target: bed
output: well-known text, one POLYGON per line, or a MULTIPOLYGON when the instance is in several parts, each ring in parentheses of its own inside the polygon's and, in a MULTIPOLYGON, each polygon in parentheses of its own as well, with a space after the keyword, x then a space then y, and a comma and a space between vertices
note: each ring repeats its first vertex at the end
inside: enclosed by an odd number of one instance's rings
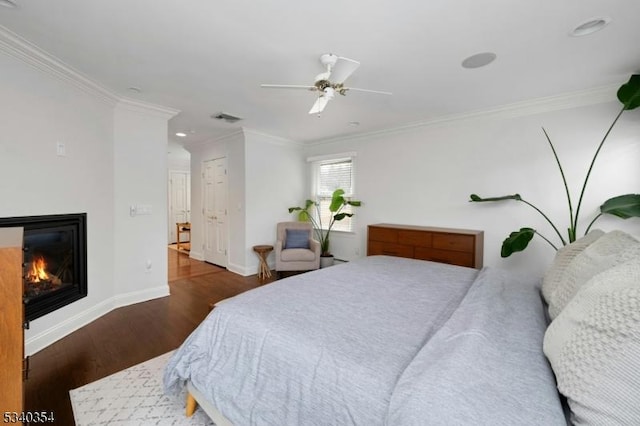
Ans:
POLYGON ((553 372, 542 350, 547 319, 538 280, 488 267, 481 270, 426 261, 386 256, 371 256, 352 262, 291 277, 233 297, 218 305, 177 350, 164 371, 165 392, 177 392, 185 385, 218 424, 253 425, 423 425, 428 424, 567 425, 553 372))
POLYGON ((189 389, 188 410, 199 404, 219 426, 234 425, 560 425, 640 425, 640 241, 625 232, 595 230, 559 250, 542 280, 493 268, 474 269, 419 260, 377 255, 278 281, 223 301, 174 353, 164 372, 165 392, 179 392, 184 385, 189 389))

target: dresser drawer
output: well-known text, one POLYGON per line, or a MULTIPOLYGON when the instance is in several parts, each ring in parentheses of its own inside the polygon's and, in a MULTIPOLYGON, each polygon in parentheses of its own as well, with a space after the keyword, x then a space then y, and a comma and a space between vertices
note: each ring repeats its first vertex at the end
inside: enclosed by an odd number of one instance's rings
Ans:
POLYGON ((416 259, 427 260, 437 262, 469 267, 474 267, 474 259, 472 254, 458 251, 441 250, 428 248, 416 247, 414 252, 414 256, 416 259))
POLYGON ((415 246, 430 247, 432 246, 432 234, 427 232, 412 230, 398 230, 398 241, 403 244, 415 246))
POLYGON ((432 247, 436 249, 452 250, 472 253, 474 248, 475 240, 474 236, 467 235, 445 234, 433 234, 432 247))
POLYGON ((466 229, 418 226, 381 223, 368 225, 367 255, 387 255, 426 260, 481 269, 483 264, 483 255, 484 235, 483 231, 466 229))
POLYGON ((414 247, 400 244, 377 242, 379 241, 369 241, 368 250, 368 255, 384 255, 400 257, 413 258, 414 252, 414 247))
POLYGON ((373 227, 369 227, 368 232, 368 239, 371 241, 385 242, 394 243, 398 243, 398 230, 393 229, 373 227))

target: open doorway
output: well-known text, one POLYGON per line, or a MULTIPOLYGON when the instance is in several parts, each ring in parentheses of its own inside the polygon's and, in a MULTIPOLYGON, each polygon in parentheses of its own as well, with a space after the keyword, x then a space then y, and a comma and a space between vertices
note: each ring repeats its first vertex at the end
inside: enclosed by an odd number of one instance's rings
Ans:
POLYGON ((168 154, 168 229, 167 227, 169 248, 187 254, 190 252, 191 237, 191 186, 190 153, 177 143, 169 141, 168 154))

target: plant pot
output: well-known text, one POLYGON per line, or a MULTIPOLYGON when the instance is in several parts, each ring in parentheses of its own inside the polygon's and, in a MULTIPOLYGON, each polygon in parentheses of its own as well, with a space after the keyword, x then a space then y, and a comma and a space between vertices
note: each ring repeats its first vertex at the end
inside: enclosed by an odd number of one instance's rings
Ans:
POLYGON ((334 263, 334 256, 321 256, 320 259, 320 268, 325 268, 333 265, 334 263))

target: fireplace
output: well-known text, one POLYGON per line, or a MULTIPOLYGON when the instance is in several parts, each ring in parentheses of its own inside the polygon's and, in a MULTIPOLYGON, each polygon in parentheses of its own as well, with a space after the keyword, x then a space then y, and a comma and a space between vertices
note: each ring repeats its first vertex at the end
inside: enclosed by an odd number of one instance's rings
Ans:
POLYGON ((23 245, 24 253, 23 276, 23 298, 25 306, 25 323, 28 327, 29 321, 33 320, 71 303, 87 295, 86 244, 86 213, 74 214, 0 218, 0 227, 24 227, 23 245))

